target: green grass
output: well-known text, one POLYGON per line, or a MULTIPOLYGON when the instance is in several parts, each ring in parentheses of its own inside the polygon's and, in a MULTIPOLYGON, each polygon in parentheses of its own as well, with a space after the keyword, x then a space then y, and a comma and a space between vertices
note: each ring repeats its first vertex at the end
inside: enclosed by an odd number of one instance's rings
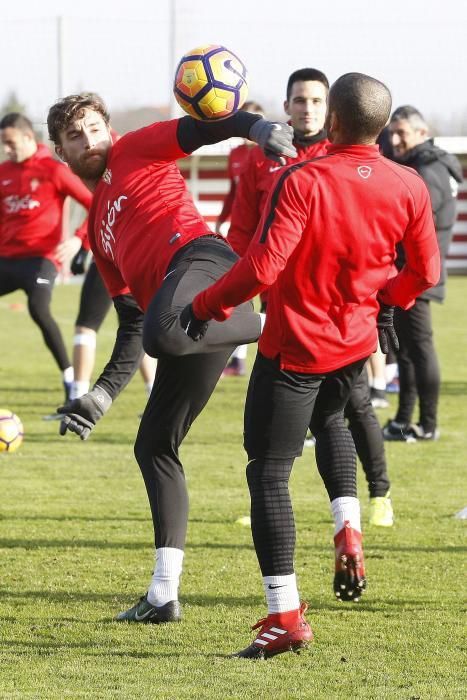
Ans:
MULTIPOLYGON (((10 307, 24 299, 19 292, 0 299, 0 405, 16 411, 25 423, 26 439, 18 453, 0 456, 0 698, 125 698, 190 699, 381 698, 413 700, 466 697, 463 646, 465 623, 461 613, 466 584, 462 572, 464 523, 452 516, 467 503, 463 476, 467 451, 466 418, 467 278, 451 278, 446 306, 432 308, 443 375, 440 415, 441 441, 429 444, 390 444, 387 450, 397 524, 391 530, 365 528, 365 542, 369 588, 359 605, 335 603, 331 588, 333 563, 332 528, 327 499, 316 469, 313 450, 308 449, 295 466, 291 482, 298 530, 296 565, 302 597, 310 602, 309 619, 315 632, 315 643, 302 655, 285 654, 262 664, 225 658, 251 641, 250 625, 265 614, 261 582, 248 528, 234 522, 249 511, 244 471, 245 457, 241 444, 243 402, 246 379, 223 380, 182 448, 191 502, 187 549, 181 591, 185 619, 179 626, 122 626, 112 621, 113 615, 135 601, 149 581, 153 561, 152 530, 145 491, 131 448, 144 400, 143 384, 137 376, 87 442, 59 437, 57 424, 40 420, 62 401, 58 372, 26 312, 10 307)), ((71 340, 79 288, 66 285, 55 290, 54 308, 67 339, 71 340)), ((98 364, 102 366, 112 345, 116 319, 111 314, 99 336, 98 364)), ((360 469, 359 487, 365 523, 368 514, 366 486, 360 469)), ((395 399, 390 409, 379 413, 383 421, 394 412, 395 399)))

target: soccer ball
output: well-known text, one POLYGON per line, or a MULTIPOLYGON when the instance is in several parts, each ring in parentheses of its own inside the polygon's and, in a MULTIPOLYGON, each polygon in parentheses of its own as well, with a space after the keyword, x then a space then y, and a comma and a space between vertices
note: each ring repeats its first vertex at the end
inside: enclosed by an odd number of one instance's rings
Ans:
POLYGON ((174 94, 178 103, 185 112, 196 119, 210 121, 224 119, 236 112, 244 103, 248 95, 247 74, 246 68, 237 56, 221 45, 205 45, 194 49, 183 56, 177 67, 174 82, 174 94))
POLYGON ((13 452, 17 450, 23 441, 23 436, 24 432, 22 423, 18 416, 9 410, 0 408, 0 452, 13 452))

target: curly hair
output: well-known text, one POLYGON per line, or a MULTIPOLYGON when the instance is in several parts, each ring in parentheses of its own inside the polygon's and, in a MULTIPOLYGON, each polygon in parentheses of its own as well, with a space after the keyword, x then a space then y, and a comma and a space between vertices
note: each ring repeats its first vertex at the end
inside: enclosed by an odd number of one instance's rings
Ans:
POLYGON ((56 145, 60 145, 60 134, 68 127, 70 123, 76 119, 82 118, 85 109, 90 109, 100 114, 103 118, 106 124, 109 124, 110 116, 104 102, 96 93, 86 92, 78 94, 72 95, 63 98, 58 101, 50 108, 47 119, 48 131, 50 140, 56 145))

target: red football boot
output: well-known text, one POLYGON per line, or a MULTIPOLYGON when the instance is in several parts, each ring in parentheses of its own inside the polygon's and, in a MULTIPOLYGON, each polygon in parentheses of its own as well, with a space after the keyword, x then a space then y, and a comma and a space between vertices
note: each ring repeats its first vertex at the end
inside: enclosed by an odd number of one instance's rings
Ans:
POLYGON ((351 527, 349 521, 345 521, 344 526, 337 534, 334 538, 335 548, 335 562, 334 591, 337 599, 341 601, 352 601, 357 602, 364 591, 366 587, 363 552, 362 545, 362 536, 360 532, 351 527))
POLYGON ((303 617, 308 607, 307 603, 302 603, 299 609, 281 613, 270 614, 256 623, 251 629, 261 628, 255 639, 250 646, 232 655, 233 657, 253 659, 265 659, 287 651, 299 653, 301 649, 306 648, 308 644, 313 638, 313 633, 309 625, 303 617))

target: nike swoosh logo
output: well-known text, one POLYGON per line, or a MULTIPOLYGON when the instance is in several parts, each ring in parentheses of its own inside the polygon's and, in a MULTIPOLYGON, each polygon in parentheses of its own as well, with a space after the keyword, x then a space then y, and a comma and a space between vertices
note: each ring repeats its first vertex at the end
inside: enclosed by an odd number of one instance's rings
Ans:
POLYGON ((224 61, 224 66, 227 70, 232 72, 235 75, 241 80, 244 80, 244 76, 237 70, 235 68, 232 63, 232 59, 228 59, 224 61))
POLYGON ((281 169, 282 169, 283 166, 278 166, 274 167, 270 167, 269 170, 270 173, 275 172, 281 169))
POLYGON ((271 590, 283 587, 285 587, 285 583, 284 585, 273 585, 269 584, 267 588, 271 590))
POLYGON ((141 621, 149 617, 154 611, 152 608, 145 613, 141 615, 139 615, 136 611, 135 614, 135 618, 137 621, 141 621))
POLYGON ((36 283, 39 284, 50 284, 50 280, 43 278, 38 277, 36 280, 36 283))

